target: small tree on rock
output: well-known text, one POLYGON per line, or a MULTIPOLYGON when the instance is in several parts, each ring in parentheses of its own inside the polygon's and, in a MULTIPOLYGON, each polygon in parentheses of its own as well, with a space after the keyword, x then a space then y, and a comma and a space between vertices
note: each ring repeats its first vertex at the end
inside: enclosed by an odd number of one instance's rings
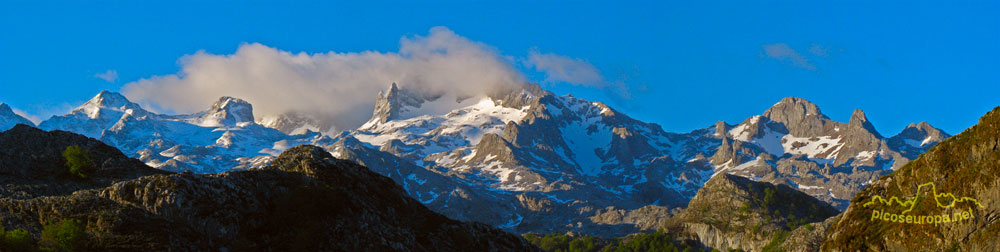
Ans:
POLYGON ((87 151, 78 145, 71 145, 66 148, 62 155, 66 160, 66 165, 69 169, 70 174, 82 179, 86 179, 89 173, 94 169, 95 165, 87 151))

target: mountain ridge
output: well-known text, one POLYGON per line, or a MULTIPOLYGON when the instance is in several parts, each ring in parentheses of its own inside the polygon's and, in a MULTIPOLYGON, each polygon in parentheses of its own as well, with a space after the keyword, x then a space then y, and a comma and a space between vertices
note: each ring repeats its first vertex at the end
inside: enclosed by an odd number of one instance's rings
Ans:
MULTIPOLYGON (((199 173, 214 173, 234 169, 251 169, 266 166, 283 150, 301 144, 320 145, 335 156, 363 164, 403 185, 407 193, 429 207, 456 219, 479 221, 515 232, 543 231, 557 229, 594 233, 623 234, 652 227, 598 218, 612 208, 627 215, 653 206, 665 208, 682 207, 712 175, 723 172, 778 184, 785 184, 843 208, 847 198, 875 178, 908 161, 904 156, 921 152, 935 141, 899 153, 896 149, 913 145, 891 145, 873 128, 861 110, 855 111, 849 123, 834 122, 819 111, 819 107, 802 98, 786 97, 759 115, 732 126, 722 120, 708 127, 684 133, 665 132, 659 125, 636 120, 606 105, 569 96, 558 96, 533 84, 507 90, 495 90, 484 96, 460 97, 421 94, 394 83, 380 95, 371 120, 361 127, 336 134, 316 132, 324 122, 305 116, 254 116, 250 103, 225 96, 204 112, 186 115, 158 115, 133 106, 120 94, 104 91, 96 96, 121 107, 98 106, 96 119, 78 110, 43 122, 40 128, 78 131, 108 143, 154 167, 174 171, 190 170, 199 173), (245 108, 237 113, 219 109, 230 101, 245 108), (221 123, 202 124, 206 115, 221 123), (432 114, 417 115, 414 111, 438 111, 432 114), (484 202, 494 207, 483 209, 484 202)), ((947 135, 928 125, 913 136, 896 136, 892 142, 908 143, 922 134, 939 138, 947 135)))

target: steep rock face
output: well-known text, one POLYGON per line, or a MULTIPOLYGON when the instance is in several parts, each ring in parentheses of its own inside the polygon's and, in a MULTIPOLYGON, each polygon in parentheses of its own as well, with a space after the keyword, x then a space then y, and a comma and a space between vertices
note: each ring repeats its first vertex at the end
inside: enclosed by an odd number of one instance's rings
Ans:
POLYGON ((226 250, 341 251, 465 251, 532 251, 536 249, 520 238, 482 224, 458 222, 432 212, 415 200, 406 196, 404 191, 390 180, 354 163, 332 158, 326 150, 310 146, 300 146, 286 151, 267 168, 210 175, 181 174, 148 176, 117 183, 103 189, 85 190, 66 196, 36 198, 24 200, 0 199, 0 214, 6 227, 24 228, 37 236, 43 222, 69 218, 84 221, 89 235, 88 248, 94 250, 155 250, 186 251, 226 250))
POLYGON ((130 159, 114 148, 94 139, 68 132, 60 131, 47 132, 24 124, 20 124, 11 129, 0 133, 0 184, 5 184, 0 190, 0 197, 21 199, 36 197, 69 194, 77 190, 104 187, 116 182, 153 174, 166 174, 167 172, 151 168, 134 159, 130 159), (62 152, 69 146, 78 146, 86 151, 94 166, 86 172, 88 178, 84 180, 76 179, 69 173, 62 152))
POLYGON ((781 231, 788 232, 795 226, 821 221, 839 213, 828 204, 787 186, 755 181, 733 175, 719 174, 708 181, 691 200, 687 208, 667 221, 666 227, 668 232, 680 239, 696 240, 707 247, 719 249, 737 249, 747 251, 758 251, 771 241, 772 236, 781 231))
POLYGON ((29 120, 20 115, 16 114, 10 106, 4 103, 0 103, 0 132, 5 131, 13 127, 18 124, 24 124, 30 126, 35 126, 35 124, 29 120))
POLYGON ((1000 230, 1000 181, 1000 106, 983 116, 977 125, 939 143, 910 163, 873 183, 855 196, 841 218, 830 229, 822 248, 829 251, 853 251, 860 250, 883 251, 953 250, 964 251, 997 251, 1000 247, 997 235, 1000 230), (931 224, 918 220, 914 223, 900 223, 874 217, 876 212, 884 213, 888 220, 892 214, 907 216, 936 216, 948 215, 953 218, 955 212, 964 213, 958 221, 931 224))

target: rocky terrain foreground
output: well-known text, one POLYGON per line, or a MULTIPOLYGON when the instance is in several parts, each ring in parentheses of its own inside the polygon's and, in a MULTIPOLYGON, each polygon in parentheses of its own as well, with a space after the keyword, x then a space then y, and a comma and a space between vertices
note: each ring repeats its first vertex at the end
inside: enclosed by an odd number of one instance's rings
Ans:
POLYGON ((312 146, 300 146, 286 150, 268 166, 259 169, 202 175, 188 173, 170 174, 153 169, 96 140, 62 131, 47 132, 22 125, 0 134, 0 167, 5 183, 0 204, 0 219, 5 230, 25 229, 34 241, 40 239, 45 224, 66 220, 76 220, 83 224, 85 233, 82 250, 105 251, 240 251, 257 250, 280 251, 533 251, 537 249, 519 237, 482 224, 459 222, 428 210, 389 179, 352 162, 335 159, 325 150, 312 146), (59 153, 71 144, 87 149, 97 166, 85 180, 61 174, 63 160, 59 153))

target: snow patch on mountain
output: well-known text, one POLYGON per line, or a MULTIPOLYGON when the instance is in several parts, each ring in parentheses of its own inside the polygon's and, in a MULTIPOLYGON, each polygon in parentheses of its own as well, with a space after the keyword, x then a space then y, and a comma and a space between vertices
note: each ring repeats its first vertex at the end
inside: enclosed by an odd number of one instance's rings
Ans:
POLYGON ((842 138, 840 137, 825 136, 815 137, 796 137, 788 135, 781 139, 783 149, 788 153, 799 155, 805 155, 810 158, 833 159, 837 156, 839 149, 843 147, 842 138))

